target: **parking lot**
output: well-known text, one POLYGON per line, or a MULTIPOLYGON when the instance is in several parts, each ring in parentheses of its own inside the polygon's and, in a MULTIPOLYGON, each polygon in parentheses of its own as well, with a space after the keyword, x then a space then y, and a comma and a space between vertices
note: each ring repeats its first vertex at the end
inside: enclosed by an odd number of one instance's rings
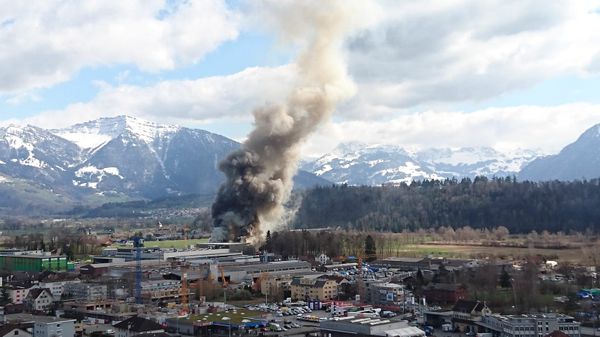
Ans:
POLYGON ((298 335, 304 335, 307 333, 318 331, 319 323, 318 319, 325 319, 332 316, 324 310, 312 310, 301 302, 286 305, 270 304, 246 305, 245 309, 264 312, 263 318, 267 319, 269 322, 274 323, 271 330, 278 330, 277 327, 281 327, 281 331, 270 331, 264 335, 281 335, 285 336, 298 335), (315 321, 307 320, 308 316, 315 321))

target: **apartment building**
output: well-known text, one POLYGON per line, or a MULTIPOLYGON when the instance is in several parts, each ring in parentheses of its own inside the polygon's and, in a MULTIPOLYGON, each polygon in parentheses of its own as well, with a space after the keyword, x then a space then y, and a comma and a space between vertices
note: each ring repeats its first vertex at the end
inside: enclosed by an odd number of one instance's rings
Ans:
POLYGON ((338 283, 334 280, 317 277, 318 278, 308 277, 297 277, 292 280, 291 285, 291 297, 295 300, 319 300, 323 301, 327 300, 336 299, 338 292, 338 283))

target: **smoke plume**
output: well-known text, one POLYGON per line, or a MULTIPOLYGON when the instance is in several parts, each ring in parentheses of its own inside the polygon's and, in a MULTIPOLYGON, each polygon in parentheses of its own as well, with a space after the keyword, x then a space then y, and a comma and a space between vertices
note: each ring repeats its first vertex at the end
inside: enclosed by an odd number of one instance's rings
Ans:
POLYGON ((322 123, 329 118, 338 102, 353 95, 355 88, 347 74, 345 64, 340 51, 343 38, 353 27, 358 15, 364 15, 352 1, 278 1, 266 2, 260 9, 268 22, 279 34, 282 41, 300 45, 301 51, 296 61, 297 79, 285 103, 260 107, 253 111, 255 126, 240 149, 228 155, 220 164, 220 170, 225 173, 226 178, 212 207, 212 215, 215 229, 210 240, 215 242, 248 240, 257 243, 263 230, 278 223, 284 214, 284 204, 289 198, 293 185, 292 179, 296 173, 300 147, 305 139, 322 123))

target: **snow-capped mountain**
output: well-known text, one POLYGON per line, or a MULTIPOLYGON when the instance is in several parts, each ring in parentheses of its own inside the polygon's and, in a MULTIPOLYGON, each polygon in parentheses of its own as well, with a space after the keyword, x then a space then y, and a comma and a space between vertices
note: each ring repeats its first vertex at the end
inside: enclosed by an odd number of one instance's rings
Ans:
POLYGON ((574 143, 568 145, 557 154, 539 158, 525 166, 518 177, 523 180, 547 181, 550 180, 571 180, 600 178, 600 123, 586 130, 574 143))
POLYGON ((354 185, 376 185, 388 183, 394 183, 409 182, 413 180, 432 179, 441 179, 432 168, 416 159, 413 154, 399 147, 387 146, 362 146, 358 144, 341 144, 333 153, 322 156, 315 161, 305 164, 302 168, 330 181, 338 183, 346 183, 354 185))
POLYGON ((190 129, 176 126, 159 124, 128 116, 112 118, 104 118, 86 123, 78 124, 66 129, 52 130, 53 133, 78 145, 81 150, 82 161, 74 168, 73 185, 105 191, 116 191, 148 197, 165 195, 171 193, 211 193, 217 189, 222 179, 221 174, 216 168, 219 160, 231 151, 239 146, 235 141, 203 130, 190 129))
POLYGON ((321 157, 314 161, 303 165, 303 169, 310 171, 321 177, 334 182, 356 185, 376 185, 390 183, 410 182, 414 180, 470 177, 481 176, 504 176, 517 174, 523 166, 539 156, 537 152, 529 150, 521 150, 508 153, 502 153, 488 147, 469 147, 453 149, 449 148, 434 148, 417 151, 389 145, 377 146, 369 146, 358 144, 342 144, 331 153, 321 157))
MULTIPOLYGON (((214 194, 224 177, 217 167, 220 160, 233 150, 239 148, 239 143, 225 137, 202 130, 155 123, 132 117, 120 116, 112 118, 104 118, 76 125, 65 129, 49 130, 31 126, 11 126, 0 129, 0 184, 6 184, 11 181, 18 181, 21 185, 30 183, 36 186, 84 202, 85 196, 121 196, 127 198, 145 198, 152 199, 171 194, 214 194)), ((296 180, 299 186, 309 186, 328 182, 306 172, 300 172, 296 180)))
POLYGON ((80 159, 80 149, 74 144, 43 129, 31 126, 23 127, 12 125, 0 129, 0 173, 7 177, 16 177, 35 180, 42 183, 54 185, 63 183, 68 180, 70 167, 74 166, 80 159))

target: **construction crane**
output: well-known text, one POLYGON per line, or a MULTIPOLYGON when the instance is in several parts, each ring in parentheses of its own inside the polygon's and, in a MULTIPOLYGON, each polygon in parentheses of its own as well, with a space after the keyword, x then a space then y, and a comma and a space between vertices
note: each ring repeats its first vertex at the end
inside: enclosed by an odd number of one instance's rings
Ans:
POLYGON ((189 295, 187 275, 188 268, 188 264, 184 262, 181 265, 181 281, 180 296, 180 300, 182 308, 182 313, 185 314, 189 313, 189 295))
POLYGON ((357 301, 359 304, 363 302, 365 294, 364 295, 365 286, 364 288, 363 267, 363 260, 361 255, 359 255, 358 258, 358 265, 357 284, 359 299, 359 301, 357 301))
POLYGON ((222 282, 222 286, 224 290, 224 303, 226 303, 226 298, 228 283, 225 277, 224 270, 222 266, 219 266, 219 270, 222 282))

